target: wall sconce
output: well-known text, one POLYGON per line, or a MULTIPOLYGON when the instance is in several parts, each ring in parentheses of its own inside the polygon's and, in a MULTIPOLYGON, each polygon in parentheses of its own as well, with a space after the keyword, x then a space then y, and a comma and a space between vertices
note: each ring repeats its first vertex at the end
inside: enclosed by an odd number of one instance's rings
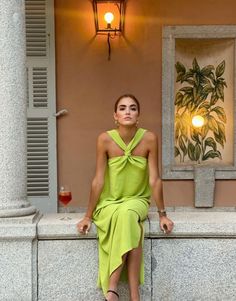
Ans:
POLYGON ((125 0, 93 0, 93 4, 94 16, 95 22, 96 34, 103 34, 107 35, 108 51, 108 60, 110 60, 111 52, 110 38, 115 38, 115 36, 122 34, 124 27, 125 0))

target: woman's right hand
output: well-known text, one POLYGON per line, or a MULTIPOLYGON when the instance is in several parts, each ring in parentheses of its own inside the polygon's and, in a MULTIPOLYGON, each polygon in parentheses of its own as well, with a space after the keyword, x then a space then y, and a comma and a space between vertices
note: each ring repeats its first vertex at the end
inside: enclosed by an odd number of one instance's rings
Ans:
POLYGON ((78 230, 80 234, 87 234, 89 231, 91 227, 92 221, 89 217, 85 217, 80 221, 78 222, 77 227, 78 230))

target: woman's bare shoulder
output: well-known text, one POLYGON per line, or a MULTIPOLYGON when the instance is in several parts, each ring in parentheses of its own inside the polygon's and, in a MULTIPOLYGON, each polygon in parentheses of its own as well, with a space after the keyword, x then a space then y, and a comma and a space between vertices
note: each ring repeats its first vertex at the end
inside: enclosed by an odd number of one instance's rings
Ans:
POLYGON ((150 131, 146 131, 145 136, 144 134, 145 141, 144 141, 146 146, 149 151, 149 152, 153 153, 157 153, 158 147, 158 138, 157 134, 154 134, 156 133, 150 131))
POLYGON ((104 153, 107 152, 107 151, 109 147, 109 137, 107 133, 108 132, 102 132, 102 133, 98 135, 97 140, 97 149, 100 154, 100 152, 104 153))
POLYGON ((158 137, 157 136, 156 134, 148 130, 145 132, 145 133, 144 137, 145 141, 149 143, 153 143, 157 142, 158 137))
POLYGON ((110 142, 111 140, 111 139, 107 132, 103 132, 100 134, 99 135, 97 139, 98 143, 101 143, 106 144, 110 142))

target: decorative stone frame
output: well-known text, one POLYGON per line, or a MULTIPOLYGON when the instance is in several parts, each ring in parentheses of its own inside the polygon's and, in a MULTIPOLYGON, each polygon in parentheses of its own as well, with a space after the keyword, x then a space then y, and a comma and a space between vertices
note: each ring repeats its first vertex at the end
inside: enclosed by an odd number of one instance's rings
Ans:
MULTIPOLYGON (((235 39, 234 56, 234 98, 234 113, 233 111, 234 120, 236 120, 236 75, 236 70, 235 66, 236 62, 236 26, 220 25, 215 26, 211 25, 209 26, 202 25, 198 26, 164 26, 163 29, 162 42, 163 40, 162 53, 163 58, 162 63, 162 80, 163 84, 162 91, 162 179, 193 179, 195 167, 190 165, 185 166, 181 165, 176 165, 174 158, 174 113, 175 109, 174 104, 175 93, 174 89, 175 83, 175 40, 179 38, 193 39, 228 38, 235 39)), ((199 165, 208 168, 213 168, 215 171, 215 179, 232 179, 236 178, 236 135, 235 124, 233 127, 234 131, 233 135, 234 139, 233 144, 233 164, 230 166, 219 165, 215 164, 207 165, 199 165)))

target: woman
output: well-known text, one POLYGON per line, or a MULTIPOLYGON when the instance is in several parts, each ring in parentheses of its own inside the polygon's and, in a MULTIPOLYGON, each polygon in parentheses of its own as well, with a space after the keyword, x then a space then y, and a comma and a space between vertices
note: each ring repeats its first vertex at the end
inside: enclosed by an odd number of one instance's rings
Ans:
POLYGON ((118 129, 103 133, 98 137, 97 146, 97 161, 95 178, 92 183, 90 198, 85 216, 78 224, 78 230, 81 234, 85 234, 90 230, 92 219, 97 227, 99 242, 99 269, 98 286, 101 287, 108 301, 117 301, 119 297, 117 290, 119 279, 128 280, 131 301, 139 301, 139 284, 144 282, 143 269, 142 247, 144 238, 143 227, 143 221, 147 218, 151 192, 156 202, 160 219, 160 228, 167 233, 172 232, 173 222, 167 218, 164 207, 162 187, 162 183, 158 173, 157 138, 153 133, 137 127, 140 110, 140 105, 138 101, 133 95, 128 94, 120 97, 115 103, 114 118, 118 129))

